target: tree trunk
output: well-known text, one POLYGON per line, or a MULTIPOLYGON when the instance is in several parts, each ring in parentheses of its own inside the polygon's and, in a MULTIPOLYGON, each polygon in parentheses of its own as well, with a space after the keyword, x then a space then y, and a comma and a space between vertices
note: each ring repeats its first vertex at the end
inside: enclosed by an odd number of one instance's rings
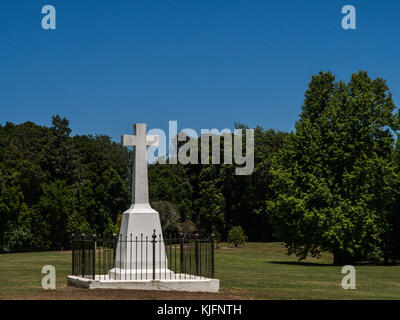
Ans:
POLYGON ((384 253, 384 265, 389 265, 389 258, 387 253, 384 253))
POLYGON ((333 264, 334 265, 342 266, 345 265, 351 265, 355 262, 353 257, 343 253, 344 252, 340 252, 334 251, 333 254, 334 259, 333 264))

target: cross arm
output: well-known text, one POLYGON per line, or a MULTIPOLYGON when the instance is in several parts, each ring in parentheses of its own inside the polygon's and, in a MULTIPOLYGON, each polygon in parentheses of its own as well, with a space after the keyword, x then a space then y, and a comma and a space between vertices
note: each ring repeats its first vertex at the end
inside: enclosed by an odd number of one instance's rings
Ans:
MULTIPOLYGON (((121 144, 124 146, 134 146, 138 144, 138 136, 132 135, 122 135, 121 138, 121 144)), ((156 147, 159 145, 159 136, 157 135, 147 135, 146 138, 146 144, 147 146, 156 147)))
POLYGON ((136 136, 130 135, 122 135, 121 138, 121 144, 124 146, 133 146, 137 144, 136 141, 136 136))

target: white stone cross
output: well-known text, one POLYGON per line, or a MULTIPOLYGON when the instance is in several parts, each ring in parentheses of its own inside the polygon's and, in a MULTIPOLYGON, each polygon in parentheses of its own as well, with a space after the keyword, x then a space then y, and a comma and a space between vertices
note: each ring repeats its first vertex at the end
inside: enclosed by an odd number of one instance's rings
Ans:
POLYGON ((172 271, 167 269, 167 260, 164 243, 162 239, 162 229, 158 212, 151 208, 149 203, 148 182, 147 146, 151 146, 155 147, 158 146, 159 136, 146 135, 146 124, 134 124, 134 135, 123 135, 121 140, 122 146, 134 146, 134 157, 132 179, 132 204, 130 208, 123 213, 119 236, 122 241, 118 241, 115 261, 115 267, 109 271, 110 278, 122 279, 123 275, 131 274, 142 277, 151 278, 152 276, 153 255, 152 248, 145 249, 140 245, 137 244, 138 239, 142 245, 143 239, 151 239, 154 231, 157 236, 157 253, 155 256, 155 265, 165 274, 172 271))
POLYGON ((159 142, 159 136, 155 135, 146 135, 146 124, 134 124, 134 135, 122 135, 121 142, 123 146, 134 146, 134 159, 132 176, 132 205, 149 205, 148 184, 147 157, 147 146, 157 147, 159 142))

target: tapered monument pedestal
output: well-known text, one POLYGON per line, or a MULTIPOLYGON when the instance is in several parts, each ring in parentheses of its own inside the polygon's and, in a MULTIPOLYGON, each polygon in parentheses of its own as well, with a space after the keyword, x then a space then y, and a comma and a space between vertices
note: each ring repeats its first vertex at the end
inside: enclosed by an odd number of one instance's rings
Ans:
POLYGON ((167 268, 168 263, 165 251, 165 246, 158 212, 151 208, 149 204, 135 204, 123 214, 118 242, 116 252, 115 268, 111 269, 109 272, 110 279, 122 279, 129 280, 133 279, 140 280, 147 280, 152 279, 155 274, 155 279, 161 279, 170 278, 173 272, 167 268))

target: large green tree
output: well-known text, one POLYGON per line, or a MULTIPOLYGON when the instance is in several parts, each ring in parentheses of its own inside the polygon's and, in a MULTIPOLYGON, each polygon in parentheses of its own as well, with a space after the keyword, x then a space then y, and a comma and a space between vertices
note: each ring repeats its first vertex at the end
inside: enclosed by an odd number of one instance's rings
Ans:
POLYGON ((300 120, 296 124, 296 132, 288 137, 285 146, 275 159, 273 186, 276 195, 267 201, 267 209, 270 213, 278 238, 285 241, 289 254, 294 253, 303 259, 309 254, 317 256, 324 250, 333 253, 335 264, 344 264, 367 259, 378 262, 383 261, 385 254, 385 235, 396 194, 394 190, 397 177, 393 164, 394 132, 398 131, 398 117, 394 114, 395 108, 389 89, 384 80, 378 78, 372 81, 366 72, 354 73, 348 83, 341 81, 335 82, 334 74, 321 72, 313 77, 306 92, 300 120))

